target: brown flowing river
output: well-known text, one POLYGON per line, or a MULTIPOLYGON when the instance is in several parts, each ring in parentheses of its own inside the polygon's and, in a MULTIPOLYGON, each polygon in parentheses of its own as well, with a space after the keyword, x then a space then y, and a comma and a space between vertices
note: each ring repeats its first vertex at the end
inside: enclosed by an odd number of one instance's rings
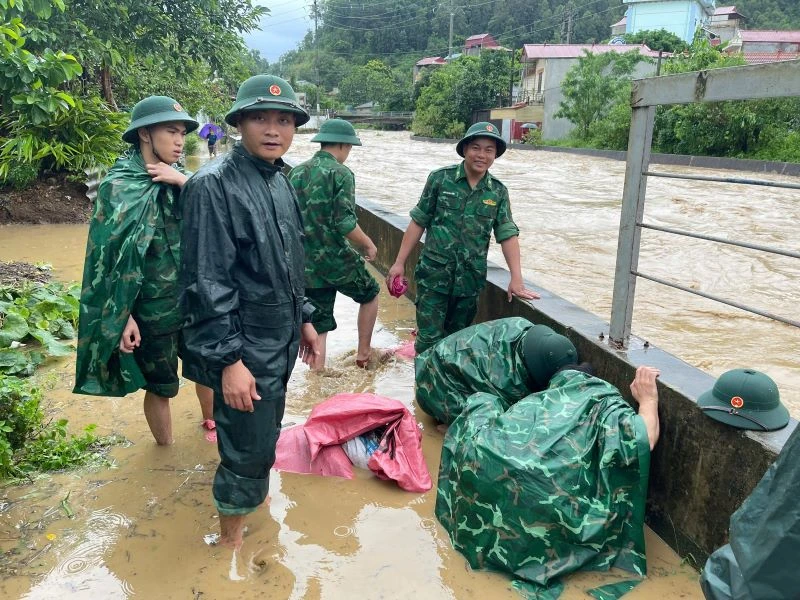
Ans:
MULTIPOLYGON (((119 432, 131 442, 112 451, 112 468, 59 474, 0 489, 0 597, 34 599, 64 598, 311 599, 467 599, 519 598, 504 574, 471 571, 434 517, 435 490, 413 495, 360 471, 350 480, 272 472, 271 503, 250 517, 244 546, 240 555, 203 543, 203 536, 218 530, 210 486, 217 457, 215 447, 203 439, 197 402, 190 385, 184 385, 172 405, 176 444, 167 448, 155 447, 141 412, 141 392, 119 400, 71 395, 74 360, 52 363, 42 378, 49 415, 68 418, 72 429, 96 422, 100 434, 119 432), (68 496, 74 516, 70 518, 60 504, 68 496)), ((530 280, 608 319, 624 163, 569 155, 509 150, 491 170, 510 187, 515 219, 520 226, 524 274, 530 280)), ((641 281, 638 290, 633 332, 714 374, 733 367, 752 366, 772 375, 795 416, 799 413, 798 330, 641 281)), ((798 206, 788 192, 696 183, 651 183, 646 217, 658 223, 798 250, 798 206)), ((641 269, 791 317, 800 292, 797 262, 653 235, 644 236, 641 269)), ((297 367, 290 382, 285 423, 302 421, 317 402, 339 391, 368 391, 395 398, 413 408, 413 365, 398 358, 367 372, 354 369, 356 305, 340 297, 335 314, 340 328, 329 336, 330 377, 310 376, 304 366, 297 367)), ((407 133, 364 132, 348 163, 355 172, 359 195, 405 214, 417 200, 429 170, 457 161, 453 146, 410 141, 407 133)), ((80 224, 0 227, 0 259, 51 262, 57 279, 80 279, 87 227, 80 224)), ((648 577, 627 598, 701 598, 696 573, 648 530, 648 577)), ((413 305, 405 299, 395 300, 382 292, 375 346, 391 346, 407 339, 414 324, 413 305)), ((588 598, 585 589, 631 577, 622 571, 608 574, 582 573, 569 577, 563 599, 588 598)), ((425 458, 435 483, 442 437, 425 413, 414 410, 422 427, 425 458)), ((296 136, 289 158, 303 161, 317 148, 306 134, 296 136)), ((503 264, 499 248, 493 245, 490 258, 503 264)))

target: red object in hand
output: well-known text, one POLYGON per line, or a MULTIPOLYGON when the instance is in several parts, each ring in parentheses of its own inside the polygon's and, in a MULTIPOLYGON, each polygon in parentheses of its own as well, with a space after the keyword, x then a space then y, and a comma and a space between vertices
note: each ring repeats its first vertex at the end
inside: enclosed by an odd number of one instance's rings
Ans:
POLYGON ((398 275, 389 283, 387 283, 387 287, 390 294, 394 297, 400 297, 405 294, 408 288, 408 282, 407 278, 398 275))

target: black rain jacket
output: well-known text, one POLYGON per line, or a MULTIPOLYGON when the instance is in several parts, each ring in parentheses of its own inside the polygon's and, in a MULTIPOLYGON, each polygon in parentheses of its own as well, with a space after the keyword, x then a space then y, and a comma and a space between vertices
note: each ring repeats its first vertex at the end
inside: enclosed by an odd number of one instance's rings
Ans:
POLYGON ((185 185, 181 197, 183 206, 181 284, 182 290, 180 302, 184 317, 182 350, 183 374, 188 379, 219 390, 222 368, 241 359, 259 382, 260 394, 283 395, 298 352, 301 323, 309 322, 313 307, 304 299, 304 261, 302 220, 294 191, 281 170, 283 163, 279 159, 274 165, 250 154, 238 142, 231 152, 201 168, 185 185))

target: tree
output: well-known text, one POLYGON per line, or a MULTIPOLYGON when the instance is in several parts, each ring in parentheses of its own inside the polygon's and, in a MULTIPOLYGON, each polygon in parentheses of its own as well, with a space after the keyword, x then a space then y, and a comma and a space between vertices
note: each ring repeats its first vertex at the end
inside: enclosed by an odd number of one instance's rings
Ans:
POLYGON ((354 68, 346 78, 340 84, 340 98, 343 102, 356 105, 371 101, 380 104, 384 104, 385 100, 391 95, 395 82, 390 68, 380 60, 371 60, 366 65, 354 68))
POLYGON ((421 88, 416 105, 416 112, 412 128, 417 134, 435 137, 455 137, 471 123, 473 111, 499 105, 500 100, 508 93, 510 58, 507 52, 482 52, 480 57, 463 56, 447 65, 438 68, 431 74, 427 84, 421 88))
POLYGON ((42 49, 57 40, 62 45, 71 49, 83 66, 85 71, 94 75, 106 101, 114 106, 113 77, 128 64, 147 56, 177 56, 208 63, 213 71, 223 72, 236 67, 241 56, 247 52, 239 34, 256 28, 262 16, 268 13, 268 8, 253 5, 252 0, 162 0, 158 2, 147 0, 118 0, 114 2, 98 2, 94 0, 57 0, 62 4, 66 2, 66 12, 54 13, 51 18, 43 17, 32 23, 37 32, 37 43, 42 49))
POLYGON ((586 52, 567 73, 561 87, 564 98, 555 117, 569 119, 576 127, 577 138, 585 140, 589 138, 589 129, 592 124, 606 117, 618 99, 618 90, 630 80, 636 65, 646 59, 636 51, 622 53, 610 52, 595 54, 586 52))
POLYGON ((661 50, 665 52, 672 53, 684 52, 689 49, 689 45, 680 37, 664 29, 657 30, 645 30, 634 33, 628 33, 623 36, 626 44, 646 44, 651 50, 661 50))

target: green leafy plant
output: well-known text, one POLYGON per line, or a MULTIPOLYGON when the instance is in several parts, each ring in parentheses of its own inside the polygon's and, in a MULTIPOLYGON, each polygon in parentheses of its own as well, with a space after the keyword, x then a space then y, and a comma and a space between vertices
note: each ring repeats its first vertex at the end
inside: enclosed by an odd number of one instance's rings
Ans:
POLYGON ((66 356, 73 350, 59 340, 74 339, 77 322, 80 290, 77 284, 67 285, 54 282, 46 284, 29 283, 19 286, 0 286, 0 373, 28 376, 49 356, 66 356))
POLYGON ((200 146, 200 139, 198 135, 194 132, 189 134, 185 138, 184 147, 184 151, 187 156, 190 156, 196 154, 200 146))
POLYGON ((75 101, 71 110, 59 114, 45 124, 35 124, 22 116, 13 114, 0 118, 0 130, 9 131, 6 139, 0 141, 0 183, 7 181, 15 165, 36 165, 40 171, 66 171, 72 173, 81 173, 87 169, 110 166, 125 147, 120 138, 126 126, 127 116, 110 110, 102 101, 95 97, 75 101))
POLYGON ((0 374, 0 478, 17 478, 36 472, 60 470, 85 465, 98 465, 107 463, 107 451, 109 447, 120 444, 124 439, 117 436, 100 437, 95 434, 96 425, 88 425, 80 435, 69 434, 67 420, 46 421, 41 405, 43 391, 31 380, 0 374))

